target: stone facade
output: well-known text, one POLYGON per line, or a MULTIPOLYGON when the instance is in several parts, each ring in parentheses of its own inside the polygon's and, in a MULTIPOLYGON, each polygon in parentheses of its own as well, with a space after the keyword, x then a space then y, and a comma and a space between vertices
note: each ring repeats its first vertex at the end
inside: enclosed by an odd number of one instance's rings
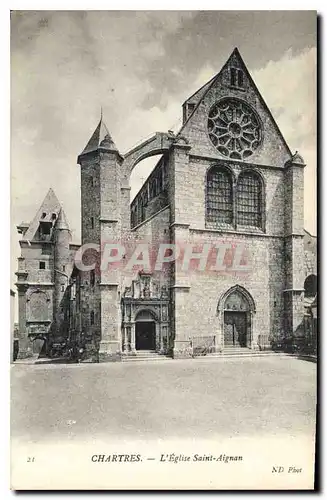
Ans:
POLYGON ((17 227, 18 232, 22 235, 20 241, 21 255, 18 259, 17 281, 19 318, 19 358, 37 356, 49 346, 57 342, 61 342, 69 336, 69 325, 67 317, 67 302, 69 303, 70 278, 72 274, 74 263, 74 256, 78 246, 71 244, 71 236, 64 212, 54 192, 51 188, 31 223, 22 223, 17 227))
MULTIPOLYGON (((196 352, 220 352, 228 346, 267 350, 275 341, 295 337, 303 320, 305 265, 303 218, 303 160, 298 153, 292 155, 236 48, 220 72, 183 104, 183 126, 178 134, 158 133, 123 156, 119 152, 102 118, 88 144, 78 158, 81 172, 81 209, 82 245, 92 245, 97 257, 89 250, 83 261, 90 264, 96 260, 95 270, 81 271, 72 265, 68 232, 59 232, 61 244, 58 257, 55 244, 48 256, 49 268, 56 266, 56 260, 69 269, 69 329, 71 338, 86 338, 87 352, 96 349, 99 361, 114 360, 137 353, 137 344, 177 358, 191 356, 196 352), (226 268, 222 271, 199 270, 196 264, 183 268, 177 260, 159 270, 125 265, 130 249, 140 244, 150 244, 152 249, 157 249, 160 243, 192 246, 194 253, 208 245, 212 248, 226 244, 235 260, 239 247, 247 256, 247 267, 226 268), (210 220, 209 175, 215 169, 225 172, 230 182, 230 221, 210 220), (130 206, 129 176, 138 162, 156 154, 163 155, 130 206), (248 201, 240 193, 240 185, 253 177, 256 183, 249 193, 260 208, 256 223, 246 223, 241 218, 241 204, 246 205, 245 216, 249 217, 248 201), (106 245, 120 243, 127 249, 119 266, 102 269, 97 251, 103 252, 106 245)), ((61 287, 50 270, 40 276, 36 268, 32 274, 39 290, 45 294, 49 311, 59 307, 61 287)), ((24 298, 32 287, 30 272, 21 262, 18 291, 24 298), (29 272, 29 278, 24 278, 23 272, 29 272)), ((25 298, 20 301, 20 328, 27 328, 24 316, 25 298)), ((56 320, 56 312, 43 315, 62 329, 64 318, 56 320)), ((35 241, 32 252, 43 252, 35 241)), ((30 249, 23 243, 25 262, 30 249)))

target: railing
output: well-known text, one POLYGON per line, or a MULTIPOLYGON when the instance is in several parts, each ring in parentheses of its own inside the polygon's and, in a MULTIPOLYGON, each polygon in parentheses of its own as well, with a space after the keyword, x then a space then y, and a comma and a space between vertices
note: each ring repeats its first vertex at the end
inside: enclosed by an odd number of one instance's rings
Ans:
POLYGON ((200 356, 204 356, 211 353, 215 352, 216 346, 215 340, 215 336, 194 336, 190 339, 192 351, 192 355, 193 357, 200 356))

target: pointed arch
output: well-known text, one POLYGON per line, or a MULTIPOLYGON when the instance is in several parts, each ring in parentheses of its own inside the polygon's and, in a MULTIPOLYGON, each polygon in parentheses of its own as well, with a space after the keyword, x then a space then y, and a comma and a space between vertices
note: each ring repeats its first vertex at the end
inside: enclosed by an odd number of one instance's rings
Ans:
POLYGON ((237 224, 241 226, 249 226, 264 229, 265 197, 265 188, 264 181, 261 174, 256 169, 247 169, 240 173, 237 182, 237 224))
POLYGON ((256 312, 256 307, 255 302, 251 294, 243 287, 239 285, 235 285, 229 289, 221 295, 218 301, 218 305, 217 310, 218 312, 222 312, 225 310, 227 303, 227 299, 231 297, 235 294, 235 295, 239 294, 244 300, 248 305, 248 310, 252 312, 256 312))
POLYGON ((233 224, 233 175, 229 168, 224 166, 214 165, 207 170, 206 179, 206 224, 210 226, 214 226, 218 224, 233 224))

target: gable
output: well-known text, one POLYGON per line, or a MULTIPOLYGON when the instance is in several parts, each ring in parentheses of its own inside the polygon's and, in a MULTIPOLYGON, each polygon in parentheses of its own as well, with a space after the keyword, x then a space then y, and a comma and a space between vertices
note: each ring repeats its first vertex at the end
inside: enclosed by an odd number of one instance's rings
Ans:
POLYGON ((283 167, 286 161, 291 158, 291 153, 272 115, 251 77, 237 49, 235 49, 230 58, 215 78, 205 86, 205 92, 184 124, 180 133, 188 139, 191 146, 191 154, 223 159, 229 159, 253 164, 283 167))

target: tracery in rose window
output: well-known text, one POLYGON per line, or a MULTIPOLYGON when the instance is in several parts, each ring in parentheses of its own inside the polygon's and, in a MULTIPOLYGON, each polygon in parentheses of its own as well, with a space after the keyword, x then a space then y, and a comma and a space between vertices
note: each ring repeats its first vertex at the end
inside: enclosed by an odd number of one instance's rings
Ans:
POLYGON ((258 148, 262 140, 262 131, 260 123, 256 113, 251 107, 242 101, 234 98, 225 98, 214 104, 210 110, 208 117, 208 131, 211 142, 221 154, 232 159, 245 159, 252 155, 254 151, 258 148))

